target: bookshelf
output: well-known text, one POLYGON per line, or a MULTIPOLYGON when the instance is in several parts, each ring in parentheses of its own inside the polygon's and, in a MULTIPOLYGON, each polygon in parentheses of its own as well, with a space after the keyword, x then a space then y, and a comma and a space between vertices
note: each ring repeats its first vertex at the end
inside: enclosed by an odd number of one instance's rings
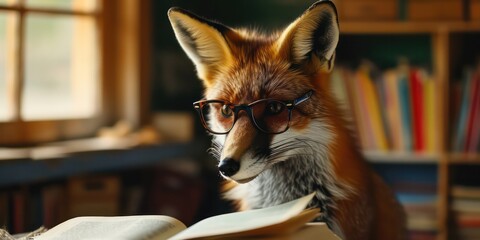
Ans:
POLYGON ((213 191, 204 184, 204 170, 201 165, 206 156, 207 142, 203 139, 198 139, 188 142, 168 143, 140 146, 116 142, 101 147, 97 138, 53 143, 46 146, 12 149, 0 148, 0 225, 12 233, 30 232, 41 226, 51 227, 76 215, 117 215, 160 214, 164 211, 171 211, 180 218, 190 223, 194 220, 202 195, 199 191, 213 191), (181 202, 188 194, 191 204, 181 202), (170 194, 169 199, 161 198, 161 194, 170 194), (188 169, 180 172, 179 168, 188 169))
MULTIPOLYGON (((432 153, 373 151, 365 151, 364 155, 374 166, 397 165, 401 168, 408 168, 413 170, 427 166, 433 167, 436 172, 436 190, 438 199, 436 204, 437 228, 436 238, 440 240, 457 239, 455 234, 457 230, 454 226, 454 215, 452 209, 452 186, 458 183, 458 178, 467 165, 480 170, 480 156, 478 152, 471 153, 453 152, 451 146, 453 117, 451 93, 454 79, 459 78, 460 69, 465 66, 475 64, 477 59, 480 55, 480 48, 478 44, 480 37, 480 21, 424 21, 420 22, 400 21, 340 21, 341 36, 337 54, 337 62, 356 60, 365 57, 372 57, 371 55, 363 56, 364 52, 385 49, 380 46, 361 46, 368 40, 374 45, 376 41, 390 41, 393 47, 404 48, 410 44, 418 46, 426 43, 427 47, 420 47, 424 55, 419 58, 407 50, 406 55, 427 65, 431 72, 432 76, 437 82, 436 89, 438 109, 435 118, 438 122, 436 128, 439 143, 438 150, 432 153), (395 38, 403 39, 405 43, 401 45, 395 42, 395 38), (342 47, 342 41, 346 46, 342 47), (358 52, 352 52, 359 48, 358 52)), ((393 67, 389 59, 381 59, 374 63, 386 65, 379 68, 389 68, 393 67)), ((396 54, 389 52, 385 54, 396 54)), ((480 187, 477 181, 476 186, 480 187)))
MULTIPOLYGON (((463 181, 461 176, 474 170, 480 171, 480 153, 467 154, 450 151, 451 128, 452 118, 450 91, 453 79, 458 77, 458 69, 468 64, 472 64, 475 56, 480 56, 480 48, 478 44, 480 37, 480 20, 426 21, 410 22, 400 15, 389 18, 366 21, 360 19, 354 21, 340 19, 341 36, 337 60, 347 60, 349 53, 345 51, 345 46, 350 45, 350 52, 355 51, 356 57, 361 57, 362 44, 371 40, 376 43, 402 38, 407 41, 393 44, 408 52, 409 45, 422 45, 420 54, 414 51, 407 54, 416 56, 418 62, 427 62, 438 83, 437 91, 440 109, 437 113, 438 124, 437 129, 440 145, 436 153, 420 154, 413 152, 365 152, 366 158, 381 171, 385 169, 387 174, 398 169, 405 171, 418 171, 424 169, 435 176, 428 178, 434 180, 438 201, 436 205, 438 231, 437 240, 454 239, 452 233, 456 231, 452 224, 454 217, 451 210, 451 198, 452 186, 463 181)), ((313 1, 272 0, 236 2, 234 11, 229 2, 218 0, 203 2, 185 1, 151 1, 154 24, 152 57, 153 65, 160 63, 157 68, 152 69, 152 94, 143 96, 141 106, 148 108, 148 97, 152 98, 151 111, 167 110, 171 106, 182 109, 190 109, 192 101, 198 99, 201 89, 201 83, 197 80, 190 62, 180 50, 172 32, 168 32, 171 28, 164 14, 172 5, 178 5, 202 15, 220 20, 231 26, 247 26, 253 23, 268 29, 282 28, 305 10, 313 1), (164 86, 166 69, 170 66, 179 73, 173 80, 181 80, 175 89, 182 89, 174 94, 166 94, 164 86), (184 89, 184 85, 192 86, 184 89)), ((89 154, 84 153, 64 158, 55 158, 43 160, 35 160, 24 157, 9 161, 0 161, 0 214, 2 209, 2 193, 11 191, 12 187, 20 186, 20 193, 29 191, 46 182, 91 172, 104 174, 110 171, 128 171, 132 168, 140 166, 150 167, 154 164, 174 158, 187 157, 198 157, 204 154, 205 144, 192 143, 184 145, 168 145, 137 149, 119 150, 89 154)), ((362 2, 355 0, 338 0, 357 10, 352 4, 362 2)), ((391 0, 381 1, 368 1, 376 6, 391 0)), ((218 192, 211 190, 204 195, 217 196, 218 192)), ((217 182, 218 173, 214 175, 208 182, 217 182)), ((370 44, 368 51, 377 50, 377 46, 370 44)), ((129 178, 136 180, 141 174, 135 174, 129 178)), ((212 202, 207 208, 218 205, 218 202, 212 202)), ((130 191, 134 193, 138 190, 133 186, 130 191)), ((408 1, 400 0, 403 5, 408 1)), ((470 1, 478 4, 478 0, 470 1)), ((149 44, 144 44, 148 50, 149 44)), ((386 67, 392 67, 390 62, 386 67)), ((134 69, 137 64, 131 64, 134 69)))

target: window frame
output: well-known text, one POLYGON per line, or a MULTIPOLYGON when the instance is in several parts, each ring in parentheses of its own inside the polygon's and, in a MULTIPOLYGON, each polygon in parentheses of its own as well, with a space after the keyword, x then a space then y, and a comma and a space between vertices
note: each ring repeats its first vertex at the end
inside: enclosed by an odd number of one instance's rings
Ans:
MULTIPOLYGON (((103 126, 110 125, 119 119, 125 119, 132 123, 133 128, 146 121, 149 117, 149 96, 148 83, 150 72, 150 16, 150 1, 140 1, 118 0, 114 1, 104 0, 98 0, 98 6, 94 13, 88 13, 81 11, 40 8, 25 8, 22 4, 10 6, 0 5, 0 11, 17 11, 19 15, 18 36, 22 37, 17 41, 21 46, 17 52, 18 56, 16 74, 19 74, 15 94, 16 101, 20 104, 21 90, 21 84, 24 80, 23 73, 23 34, 25 33, 24 16, 27 12, 34 12, 50 14, 85 15, 97 17, 99 45, 99 53, 100 107, 100 112, 91 118, 54 120, 24 121, 19 117, 20 108, 16 107, 14 120, 6 122, 0 122, 0 146, 25 146, 77 138, 92 137, 103 126), (134 23, 126 27, 138 33, 128 42, 121 38, 127 36, 124 28, 120 29, 119 25, 131 22, 133 18, 134 23), (134 53, 122 51, 124 44, 130 44, 134 53), (123 74, 132 73, 138 79, 128 80, 123 74), (132 112, 127 109, 139 109, 132 112)), ((26 0, 17 0, 21 2, 26 0)))

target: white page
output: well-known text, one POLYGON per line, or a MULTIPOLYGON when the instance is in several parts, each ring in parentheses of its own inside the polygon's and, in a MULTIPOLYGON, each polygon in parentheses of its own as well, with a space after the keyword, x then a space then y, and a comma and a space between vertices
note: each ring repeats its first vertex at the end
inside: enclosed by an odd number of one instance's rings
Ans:
POLYGON ((304 210, 315 194, 313 193, 293 201, 272 207, 261 209, 233 213, 220 215, 208 218, 197 223, 190 227, 186 230, 176 235, 170 239, 187 239, 226 234, 242 232, 276 224, 283 222, 297 215, 304 210))
POLYGON ((147 216, 132 216, 110 217, 79 217, 71 219, 58 225, 39 236, 33 239, 38 240, 94 240, 92 239, 113 240, 160 239, 165 239, 172 236, 182 230, 186 228, 184 224, 173 218, 166 216, 157 216, 149 215, 147 216))
MULTIPOLYGON (((315 222, 313 223, 308 223, 303 227, 297 231, 291 234, 283 236, 272 236, 252 237, 236 238, 236 240, 291 240, 295 239, 300 240, 298 239, 305 240, 313 239, 330 240, 343 240, 340 238, 331 231, 325 223, 315 222)), ((225 240, 229 238, 219 238, 215 240, 225 240)))

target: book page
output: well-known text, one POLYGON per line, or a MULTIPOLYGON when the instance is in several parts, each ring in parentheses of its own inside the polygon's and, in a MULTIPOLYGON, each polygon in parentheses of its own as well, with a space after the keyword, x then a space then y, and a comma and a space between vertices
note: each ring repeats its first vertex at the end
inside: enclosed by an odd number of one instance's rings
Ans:
MULTIPOLYGON (((237 240, 287 240, 310 239, 333 240, 342 240, 331 231, 325 223, 321 223, 315 222, 317 223, 309 223, 305 224, 302 228, 293 233, 280 236, 279 235, 275 236, 250 237, 240 238, 234 238, 237 240)), ((217 240, 222 240, 228 238, 218 238, 217 240)))
POLYGON ((212 237, 207 237, 207 239, 227 239, 250 238, 269 238, 267 237, 277 238, 281 236, 285 236, 292 235, 305 226, 305 224, 312 220, 320 214, 320 211, 317 207, 312 209, 307 209, 303 211, 299 214, 283 222, 276 224, 254 229, 236 233, 219 235, 212 237))
POLYGON ((71 219, 58 225, 39 236, 34 238, 34 240, 61 240, 65 239, 74 240, 87 240, 99 239, 106 240, 149 239, 166 239, 172 236, 186 228, 184 224, 173 218, 166 216, 159 216, 147 215, 145 216, 131 216, 109 217, 79 217, 71 219))
POLYGON ((247 211, 220 215, 208 218, 197 223, 190 227, 186 230, 174 236, 172 239, 188 239, 219 235, 224 235, 249 231, 266 227, 284 222, 294 217, 302 212, 314 196, 314 193, 293 201, 272 207, 247 211))

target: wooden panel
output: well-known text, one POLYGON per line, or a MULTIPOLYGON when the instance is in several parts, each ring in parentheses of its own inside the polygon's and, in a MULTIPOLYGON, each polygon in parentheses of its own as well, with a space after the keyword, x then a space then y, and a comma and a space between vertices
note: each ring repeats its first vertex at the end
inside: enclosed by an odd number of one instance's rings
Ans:
POLYGON ((470 3, 470 19, 473 20, 480 20, 480 0, 471 0, 470 3))
POLYGON ((449 58, 448 43, 449 45, 449 32, 440 30, 433 35, 433 41, 432 50, 434 54, 434 67, 435 77, 439 87, 438 90, 440 96, 438 100, 440 106, 438 109, 436 118, 439 119, 438 124, 438 133, 440 145, 440 150, 442 154, 439 165, 438 172, 438 230, 439 228, 437 239, 442 240, 447 239, 449 234, 448 223, 448 176, 448 160, 445 153, 447 148, 445 136, 448 122, 448 102, 447 100, 449 84, 448 78, 449 74, 448 62, 449 58))
POLYGON ((443 21, 450 20, 463 20, 463 10, 462 1, 458 0, 411 0, 408 4, 408 19, 416 21, 435 20, 439 20, 443 21))
POLYGON ((440 22, 431 21, 421 22, 415 22, 409 21, 405 22, 393 21, 384 22, 378 21, 346 21, 340 23, 340 32, 346 34, 358 34, 362 35, 369 34, 423 34, 421 33, 433 34, 440 31, 459 32, 476 32, 480 31, 480 21, 472 21, 468 22, 462 21, 440 22))
POLYGON ((441 157, 438 172, 438 214, 438 224, 439 230, 437 238, 439 240, 447 240, 449 235, 449 213, 448 215, 449 203, 448 199, 449 193, 449 169, 448 164, 447 157, 441 157))
POLYGON ((392 0, 387 0, 383 1, 379 0, 343 0, 338 3, 339 18, 342 20, 398 20, 398 5, 396 1, 392 0))

